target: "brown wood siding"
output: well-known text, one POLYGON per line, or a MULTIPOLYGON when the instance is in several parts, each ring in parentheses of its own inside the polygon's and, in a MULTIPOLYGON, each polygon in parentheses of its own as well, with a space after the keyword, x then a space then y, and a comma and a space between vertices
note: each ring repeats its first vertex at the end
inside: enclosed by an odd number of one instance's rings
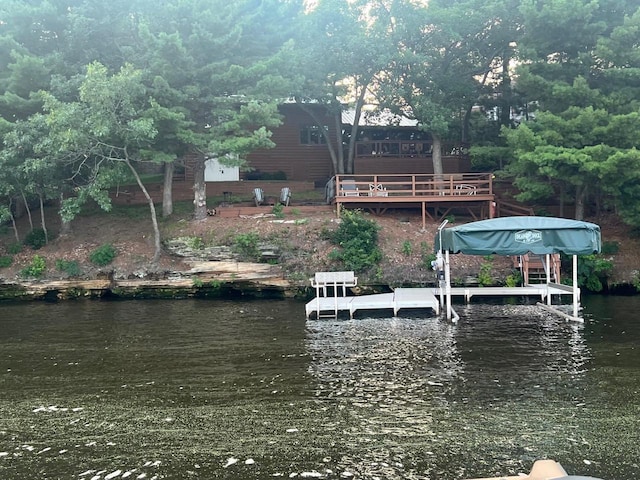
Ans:
MULTIPOLYGON (((404 174, 433 174, 432 157, 395 158, 397 157, 360 157, 355 159, 354 166, 354 173, 360 175, 404 174)), ((471 171, 471 164, 468 158, 453 156, 443 156, 442 161, 444 173, 465 173, 471 171)))
MULTIPOLYGON (((324 182, 333 175, 332 163, 328 147, 324 145, 301 145, 300 140, 300 127, 305 126, 310 126, 315 124, 312 118, 295 105, 283 105, 279 108, 284 118, 281 126, 273 130, 272 140, 277 146, 272 149, 262 149, 252 153, 247 158, 249 164, 253 169, 269 173, 281 171, 285 173, 288 180, 324 182)), ((331 138, 335 138, 334 119, 325 116, 325 125, 329 126, 331 138)))

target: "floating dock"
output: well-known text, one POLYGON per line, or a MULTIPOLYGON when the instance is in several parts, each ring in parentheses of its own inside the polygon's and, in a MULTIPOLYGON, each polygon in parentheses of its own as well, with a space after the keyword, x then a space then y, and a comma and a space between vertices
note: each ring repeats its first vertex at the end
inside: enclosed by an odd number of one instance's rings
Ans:
POLYGON ((397 288, 394 292, 390 293, 355 296, 318 296, 307 303, 305 308, 307 319, 315 314, 317 318, 328 317, 336 318, 340 312, 348 312, 351 319, 357 310, 392 310, 395 317, 401 309, 432 309, 438 316, 440 309, 440 304, 433 292, 433 288, 397 288))

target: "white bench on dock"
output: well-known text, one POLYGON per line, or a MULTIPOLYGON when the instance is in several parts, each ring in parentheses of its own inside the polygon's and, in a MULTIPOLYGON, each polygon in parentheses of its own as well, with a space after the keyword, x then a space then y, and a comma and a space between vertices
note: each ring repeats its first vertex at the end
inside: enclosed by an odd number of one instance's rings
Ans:
POLYGON ((314 278, 310 279, 312 285, 316 291, 316 298, 311 303, 315 303, 312 307, 308 303, 306 309, 308 318, 311 312, 316 312, 317 317, 326 316, 337 317, 339 311, 344 310, 349 310, 350 299, 346 295, 348 288, 357 286, 357 278, 353 271, 339 271, 337 272, 316 272, 314 278), (322 315, 322 312, 329 312, 333 313, 322 315), (332 296, 328 295, 332 292, 332 296))

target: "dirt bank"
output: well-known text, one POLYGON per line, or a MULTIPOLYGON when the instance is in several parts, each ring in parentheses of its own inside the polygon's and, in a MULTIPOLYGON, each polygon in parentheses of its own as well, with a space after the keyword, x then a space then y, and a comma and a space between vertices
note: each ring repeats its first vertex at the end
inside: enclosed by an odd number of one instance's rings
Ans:
MULTIPOLYGON (((60 227, 53 208, 47 213, 49 234, 54 240, 37 251, 26 248, 14 255, 12 265, 0 269, 0 282, 12 284, 24 280, 20 273, 37 254, 45 259, 47 267, 41 280, 62 280, 70 277, 67 273, 56 268, 58 260, 76 261, 81 271, 74 279, 141 280, 157 281, 169 278, 181 278, 191 285, 201 282, 240 280, 273 283, 278 278, 279 288, 308 286, 308 279, 314 272, 339 268, 328 256, 335 247, 328 239, 328 232, 335 230, 338 224, 335 212, 328 208, 299 211, 294 207, 278 218, 272 214, 243 215, 238 217, 212 216, 202 221, 192 221, 188 212, 160 221, 163 240, 179 238, 190 239, 197 249, 230 246, 240 237, 256 233, 264 249, 270 250, 269 264, 272 268, 270 275, 256 274, 255 279, 234 277, 233 273, 219 274, 193 271, 193 259, 182 257, 165 248, 158 266, 150 264, 153 253, 153 237, 150 220, 144 207, 134 209, 121 207, 109 215, 95 210, 91 215, 83 215, 74 220, 71 234, 55 238, 60 227), (118 251, 113 263, 105 267, 97 267, 89 261, 89 253, 105 243, 111 243, 118 251)), ((379 268, 360 276, 361 283, 397 286, 431 284, 435 278, 429 266, 437 224, 430 224, 423 230, 420 216, 413 211, 388 211, 383 215, 370 217, 380 225, 379 240, 384 256, 379 268)), ((619 252, 610 256, 615 266, 609 284, 631 283, 640 269, 640 240, 629 237, 629 231, 616 221, 604 219, 589 219, 602 226, 603 242, 617 243, 619 252)), ((491 264, 490 272, 495 282, 503 282, 512 267, 509 259, 501 257, 488 258, 457 255, 452 260, 452 278, 458 282, 473 282, 483 264, 491 264)), ((6 256, 14 239, 11 231, 5 228, 0 237, 0 256, 6 256)), ((233 253, 226 261, 251 260, 233 253)), ((22 235, 30 229, 24 217, 20 225, 22 235)), ((211 259, 198 257, 198 262, 211 259)))

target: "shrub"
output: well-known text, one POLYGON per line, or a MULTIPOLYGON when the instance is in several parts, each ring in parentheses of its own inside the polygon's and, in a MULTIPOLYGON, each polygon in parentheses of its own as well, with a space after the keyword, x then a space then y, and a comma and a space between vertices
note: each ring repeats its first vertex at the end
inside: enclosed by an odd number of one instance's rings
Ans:
POLYGON ((420 244, 421 256, 422 262, 422 266, 427 269, 432 269, 432 262, 436 260, 436 255, 431 249, 428 243, 423 240, 420 244))
POLYGON ((13 262, 13 257, 9 256, 0 256, 0 268, 5 268, 11 266, 13 262))
POLYGON ((105 266, 111 263, 114 259, 117 253, 116 249, 110 244, 105 244, 93 251, 90 255, 90 261, 94 264, 100 266, 105 266))
POLYGON ((256 233, 246 233, 242 234, 239 234, 235 236, 233 245, 234 251, 246 258, 256 260, 260 258, 260 251, 258 247, 259 237, 256 233))
POLYGON ((43 247, 46 243, 46 235, 45 231, 41 228, 36 228, 28 233, 23 242, 25 246, 30 246, 33 250, 37 250, 43 247))
POLYGON ((618 242, 614 241, 607 241, 609 242, 604 242, 602 243, 601 252, 603 255, 614 255, 618 253, 619 251, 620 246, 618 242))
POLYGON ((409 240, 405 240, 402 244, 402 245, 401 249, 403 254, 406 256, 411 256, 412 252, 412 245, 410 241, 409 240))
POLYGON ((382 258, 382 253, 378 245, 378 233, 379 227, 375 222, 365 218, 363 214, 356 210, 354 211, 344 210, 341 216, 341 221, 340 225, 333 235, 332 242, 342 248, 335 251, 329 256, 334 260, 341 261, 346 269, 361 272, 365 271, 378 264, 382 258))
POLYGON ((21 252, 23 248, 23 245, 19 243, 13 243, 8 246, 7 250, 9 254, 13 255, 17 254, 21 252))
POLYGON ((523 278, 522 280, 522 275, 520 271, 515 270, 505 278, 505 286, 508 287, 516 287, 522 284, 523 278))
POLYGON ((72 277, 76 277, 80 275, 81 271, 78 261, 73 260, 56 259, 56 269, 67 274, 72 277))
POLYGON ((21 270, 21 275, 25 277, 30 277, 37 278, 41 277, 46 269, 46 262, 44 258, 36 254, 28 266, 21 270))
POLYGON ((598 292, 602 291, 607 283, 607 280, 613 268, 613 262, 604 259, 597 255, 587 255, 585 256, 580 256, 578 266, 578 283, 580 287, 583 287, 593 292, 598 292))
POLYGON ((191 237, 187 237, 186 242, 185 242, 187 246, 193 250, 200 250, 204 249, 205 245, 204 241, 201 237, 195 236, 191 237))
POLYGON ((483 262, 480 267, 480 270, 478 274, 478 282, 479 286, 488 286, 492 284, 493 280, 491 274, 493 266, 491 262, 483 262))
POLYGON ((284 208, 282 204, 278 203, 276 203, 272 208, 272 213, 275 217, 280 219, 285 217, 284 216, 284 208))

